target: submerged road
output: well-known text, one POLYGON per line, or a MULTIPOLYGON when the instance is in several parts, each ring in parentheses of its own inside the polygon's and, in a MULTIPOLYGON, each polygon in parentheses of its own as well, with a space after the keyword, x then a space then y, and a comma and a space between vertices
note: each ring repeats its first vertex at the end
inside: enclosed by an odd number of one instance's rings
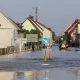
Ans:
POLYGON ((43 58, 45 54, 45 50, 43 50, 31 52, 27 53, 29 52, 23 53, 12 55, 4 56, 0 57, 0 71, 27 71, 36 70, 51 69, 51 68, 58 69, 80 69, 80 51, 79 51, 75 48, 69 48, 69 49, 65 51, 66 50, 62 51, 59 51, 58 46, 54 46, 51 50, 48 50, 47 48, 46 53, 47 58, 50 51, 51 54, 52 52, 53 58, 52 60, 48 60, 48 62, 44 62, 43 58))

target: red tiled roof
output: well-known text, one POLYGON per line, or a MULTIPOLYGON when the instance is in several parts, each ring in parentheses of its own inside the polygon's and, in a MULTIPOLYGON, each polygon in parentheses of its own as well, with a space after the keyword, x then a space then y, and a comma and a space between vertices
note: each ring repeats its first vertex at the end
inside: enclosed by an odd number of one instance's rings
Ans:
POLYGON ((26 20, 29 20, 34 27, 42 34, 44 33, 42 33, 43 29, 41 27, 36 24, 33 18, 33 16, 30 16, 27 18, 26 19, 22 24, 24 24, 26 20), (39 26, 40 29, 38 29, 39 26), (41 32, 41 30, 42 30, 42 31, 41 32))
POLYGON ((51 29, 51 28, 48 28, 44 25, 37 21, 34 21, 34 17, 30 15, 22 24, 28 19, 32 23, 32 25, 34 25, 34 27, 42 33, 37 27, 39 27, 43 31, 43 28, 41 27, 38 24, 42 25, 44 27, 49 30, 48 30, 53 32, 51 29), (39 23, 37 24, 37 23, 39 23), (37 25, 37 26, 36 26, 37 25))
POLYGON ((74 27, 73 28, 69 33, 70 34, 72 34, 77 26, 77 25, 74 27))
POLYGON ((21 26, 23 24, 18 22, 16 24, 21 26))
POLYGON ((34 22, 43 32, 43 29, 37 24, 35 23, 37 22, 33 20, 33 18, 28 17, 28 19, 34 22))
POLYGON ((40 31, 34 23, 36 22, 33 23, 31 19, 29 17, 28 19, 31 23, 37 30, 43 34, 41 31, 41 29, 40 31))
POLYGON ((68 28, 63 32, 69 32, 67 33, 72 34, 77 26, 80 22, 80 19, 79 19, 75 20, 75 22, 68 28))
POLYGON ((35 22, 39 24, 42 26, 52 32, 54 32, 50 29, 52 28, 49 28, 37 21, 35 22))
POLYGON ((64 32, 69 32, 71 28, 75 27, 74 26, 77 22, 76 21, 64 32))

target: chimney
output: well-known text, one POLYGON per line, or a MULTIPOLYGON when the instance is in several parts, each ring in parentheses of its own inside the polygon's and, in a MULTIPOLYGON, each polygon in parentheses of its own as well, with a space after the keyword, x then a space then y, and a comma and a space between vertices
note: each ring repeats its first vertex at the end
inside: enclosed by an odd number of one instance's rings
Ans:
POLYGON ((34 20, 34 17, 30 15, 29 14, 29 18, 33 20, 34 20))
POLYGON ((80 19, 78 19, 78 23, 80 24, 80 19))

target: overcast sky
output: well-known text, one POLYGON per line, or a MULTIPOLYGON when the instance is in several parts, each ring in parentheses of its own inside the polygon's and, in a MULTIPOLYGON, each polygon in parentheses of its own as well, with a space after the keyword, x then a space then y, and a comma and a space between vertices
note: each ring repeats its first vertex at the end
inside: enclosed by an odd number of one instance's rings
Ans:
POLYGON ((35 9, 34 11, 33 7, 38 6, 40 6, 40 10, 39 8, 38 13, 39 11, 38 15, 39 19, 38 20, 42 23, 46 25, 46 26, 51 28, 56 34, 57 35, 61 35, 61 34, 69 25, 75 21, 75 19, 79 19, 80 17, 80 0, 0 0, 0 7, 1 11, 2 11, 15 21, 18 22, 23 22, 31 13, 34 17, 35 15, 35 9))

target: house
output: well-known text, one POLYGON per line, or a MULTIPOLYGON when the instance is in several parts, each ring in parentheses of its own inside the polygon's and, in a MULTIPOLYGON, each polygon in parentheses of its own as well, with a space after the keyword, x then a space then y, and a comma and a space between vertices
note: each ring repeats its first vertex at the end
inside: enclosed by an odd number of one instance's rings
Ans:
POLYGON ((43 30, 42 34, 43 32, 43 38, 45 38, 45 37, 49 39, 49 42, 52 46, 52 35, 53 31, 49 28, 48 28, 44 25, 37 21, 35 23, 43 29, 43 30))
POLYGON ((72 23, 64 32, 64 33, 67 32, 69 33, 71 37, 73 37, 74 40, 75 38, 76 30, 78 25, 80 21, 78 18, 77 20, 74 20, 76 21, 72 23))
POLYGON ((76 40, 78 39, 78 34, 80 34, 79 32, 80 28, 79 30, 80 26, 80 19, 78 19, 74 21, 63 33, 63 34, 68 33, 71 37, 71 42, 76 44, 76 40))
POLYGON ((43 39, 44 38, 48 38, 50 41, 51 43, 52 41, 52 35, 53 31, 49 28, 48 28, 44 25, 39 22, 34 20, 33 16, 29 16, 22 24, 24 30, 25 29, 30 31, 32 29, 38 30, 41 34, 43 39))
POLYGON ((14 21, 2 12, 0 12, 0 48, 6 48, 12 46, 16 46, 16 39, 18 38, 18 34, 19 36, 21 32, 22 34, 22 29, 17 25, 16 24, 14 21))
POLYGON ((22 24, 23 28, 22 26, 22 29, 29 30, 30 31, 31 29, 38 30, 42 35, 43 33, 42 34, 43 29, 41 27, 36 24, 33 18, 33 16, 29 16, 22 24))

